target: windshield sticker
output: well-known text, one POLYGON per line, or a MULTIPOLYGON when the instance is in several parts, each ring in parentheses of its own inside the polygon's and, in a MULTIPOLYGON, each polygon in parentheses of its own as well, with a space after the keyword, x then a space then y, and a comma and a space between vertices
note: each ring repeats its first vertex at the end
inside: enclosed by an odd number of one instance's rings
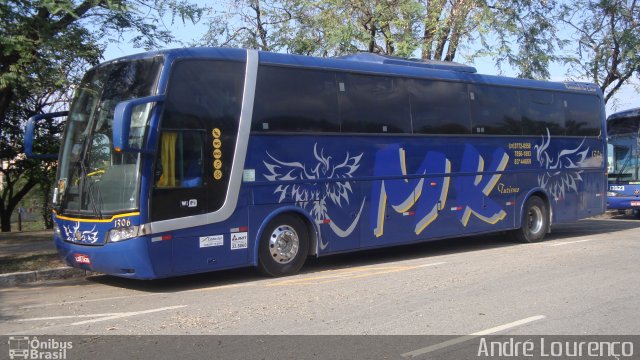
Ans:
POLYGON ((58 187, 60 194, 61 195, 63 195, 65 193, 67 181, 67 178, 63 178, 58 181, 58 187))

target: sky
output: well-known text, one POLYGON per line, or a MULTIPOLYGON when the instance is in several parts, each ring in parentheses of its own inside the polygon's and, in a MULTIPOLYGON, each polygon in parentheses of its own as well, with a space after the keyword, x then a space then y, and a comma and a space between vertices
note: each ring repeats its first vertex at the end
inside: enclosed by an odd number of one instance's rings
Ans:
MULTIPOLYGON (((626 110, 631 108, 640 107, 640 95, 633 84, 623 86, 609 102, 606 106, 607 117, 615 112, 626 110)), ((195 25, 190 23, 184 24, 179 21, 169 26, 169 28, 179 42, 186 44, 199 40, 207 31, 206 18, 195 25)), ((463 62, 468 65, 474 66, 480 74, 512 76, 516 74, 515 70, 509 68, 503 65, 499 70, 494 61, 488 58, 483 58, 477 59, 472 62, 466 62, 458 60, 465 58, 464 49, 462 49, 462 53, 457 61, 463 62)), ((110 43, 107 47, 104 56, 104 61, 110 60, 120 57, 138 53, 144 52, 144 49, 138 48, 134 48, 127 38, 119 43, 110 43)), ((557 63, 555 63, 550 66, 551 81, 563 81, 567 79, 567 67, 557 63)), ((168 45, 166 48, 174 48, 183 46, 178 43, 168 45)), ((635 84, 640 90, 640 84, 636 79, 635 84)), ((470 48, 465 51, 472 51, 470 48)))

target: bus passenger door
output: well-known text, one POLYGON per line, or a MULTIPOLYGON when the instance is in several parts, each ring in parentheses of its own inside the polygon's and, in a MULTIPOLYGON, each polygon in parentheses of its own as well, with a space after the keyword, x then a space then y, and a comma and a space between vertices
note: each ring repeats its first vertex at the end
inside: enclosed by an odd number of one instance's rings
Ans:
POLYGON ((239 198, 239 193, 229 194, 231 173, 236 145, 244 84, 245 61, 208 60, 196 58, 175 60, 171 67, 171 72, 162 116, 151 209, 152 221, 177 218, 172 226, 176 229, 172 242, 173 271, 183 273, 246 264, 248 249, 237 244, 232 249, 229 237, 229 229, 246 225, 246 215, 220 222, 205 223, 202 218, 189 220, 190 216, 213 213, 222 209, 226 198, 239 198))

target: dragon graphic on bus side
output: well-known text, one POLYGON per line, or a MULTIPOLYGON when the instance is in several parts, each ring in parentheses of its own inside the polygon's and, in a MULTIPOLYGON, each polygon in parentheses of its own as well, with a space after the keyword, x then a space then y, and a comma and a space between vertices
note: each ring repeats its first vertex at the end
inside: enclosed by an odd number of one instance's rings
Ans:
POLYGON ((548 171, 538 175, 538 182, 539 186, 547 190, 556 202, 565 198, 565 194, 569 191, 578 192, 577 184, 583 180, 581 175, 583 171, 579 169, 584 166, 590 148, 584 149, 585 138, 575 149, 566 149, 560 150, 555 158, 548 151, 551 141, 551 135, 547 128, 547 136, 542 135, 542 141, 540 145, 535 145, 536 154, 536 158, 540 165, 548 171), (563 171, 567 169, 571 169, 571 171, 563 171))
MULTIPOLYGON (((353 176, 354 172, 358 170, 363 153, 352 157, 348 151, 343 159, 337 161, 331 156, 325 156, 323 147, 318 153, 318 146, 315 142, 313 151, 316 162, 310 165, 299 162, 288 162, 279 160, 267 152, 271 161, 262 161, 269 172, 263 176, 270 181, 285 181, 302 180, 291 184, 280 184, 273 193, 279 196, 278 200, 279 204, 286 199, 293 199, 296 205, 306 210, 313 216, 317 223, 327 223, 335 234, 341 237, 347 237, 352 233, 359 221, 365 203, 363 199, 357 215, 351 224, 345 229, 340 228, 330 217, 327 206, 327 202, 339 207, 348 204, 353 191, 350 180, 353 176)), ((327 244, 321 244, 323 248, 327 244)))
MULTIPOLYGON (((474 145, 465 144, 459 168, 454 170, 450 160, 445 152, 431 150, 425 153, 421 165, 412 170, 407 169, 405 149, 402 144, 388 144, 377 151, 373 159, 373 176, 379 179, 372 182, 370 220, 374 236, 381 237, 384 233, 385 213, 391 209, 400 214, 409 212, 416 215, 418 219, 414 225, 414 233, 419 236, 438 216, 445 207, 455 213, 462 226, 466 227, 472 216, 488 224, 495 224, 506 218, 507 214, 504 208, 490 196, 510 162, 510 155, 501 147, 497 147, 492 153, 482 156, 474 145), (451 188, 455 188, 458 194, 454 204, 447 198, 451 188), (462 174, 479 173, 476 175, 451 175, 458 172, 462 174), (423 176, 406 178, 411 174, 418 174, 423 176)), ((336 236, 347 237, 352 233, 360 219, 366 199, 362 203, 352 223, 345 229, 340 228, 330 217, 330 205, 342 208, 349 203, 353 194, 352 180, 361 163, 364 152, 354 156, 349 153, 338 157, 325 155, 325 150, 315 143, 313 147, 314 162, 284 161, 267 152, 268 160, 263 161, 267 171, 263 176, 270 181, 288 181, 277 186, 274 192, 278 202, 293 201, 297 206, 306 210, 320 224, 328 224, 336 236)), ((584 139, 575 149, 560 149, 556 155, 551 154, 551 136, 548 130, 540 143, 533 146, 535 157, 540 167, 546 171, 538 176, 538 186, 546 189, 556 202, 564 198, 567 192, 578 192, 578 182, 583 181, 581 167, 587 166, 586 161, 589 151, 584 139)))

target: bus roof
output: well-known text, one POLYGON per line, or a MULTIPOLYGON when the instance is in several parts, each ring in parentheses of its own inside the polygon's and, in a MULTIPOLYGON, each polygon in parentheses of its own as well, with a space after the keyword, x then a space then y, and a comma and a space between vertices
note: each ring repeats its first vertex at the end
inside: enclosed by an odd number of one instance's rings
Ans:
POLYGON ((454 62, 449 62, 434 60, 412 59, 408 59, 394 56, 377 54, 364 52, 338 57, 340 59, 355 61, 376 63, 407 66, 441 70, 459 71, 464 72, 473 73, 477 72, 476 68, 458 63, 454 62))
POLYGON ((607 120, 610 121, 619 119, 624 118, 640 117, 640 107, 636 108, 633 108, 618 112, 615 113, 609 116, 607 120))
MULTIPOLYGON (((340 57, 326 58, 259 51, 260 64, 264 64, 343 71, 384 75, 390 75, 429 79, 525 88, 534 89, 584 93, 592 93, 602 98, 602 92, 595 84, 579 82, 555 82, 479 74, 474 67, 452 62, 414 60, 396 57, 366 53, 359 53, 340 57)), ((143 58, 152 56, 163 55, 170 59, 187 58, 204 58, 238 60, 245 60, 247 50, 231 48, 218 48, 198 47, 196 48, 184 48, 155 51, 128 56, 113 60, 113 62, 143 58)))

